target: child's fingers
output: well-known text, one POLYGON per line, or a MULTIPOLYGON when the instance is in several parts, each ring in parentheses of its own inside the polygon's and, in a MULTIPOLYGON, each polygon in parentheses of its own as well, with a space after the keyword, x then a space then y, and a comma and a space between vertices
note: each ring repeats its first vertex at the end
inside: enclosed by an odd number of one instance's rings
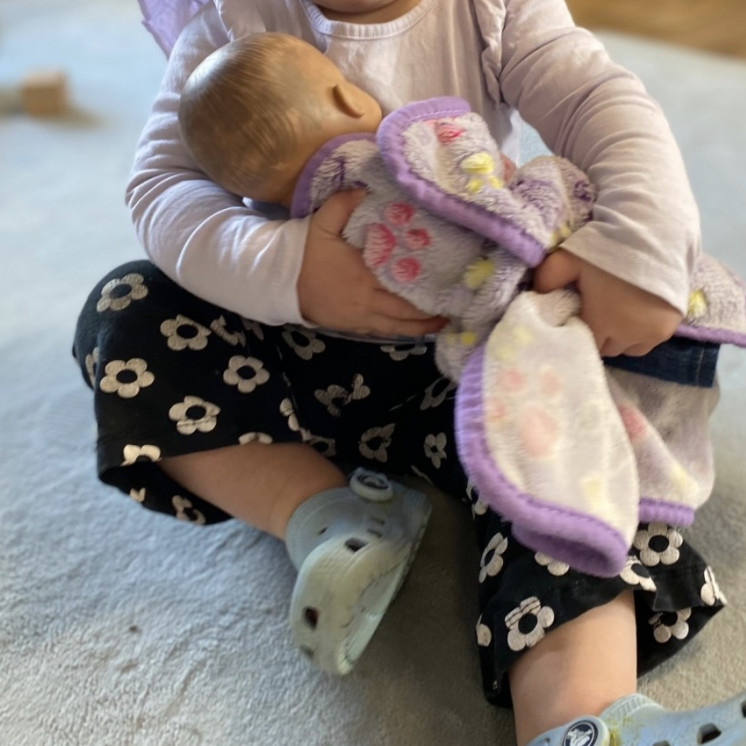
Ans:
POLYGON ((371 326, 365 329, 364 333, 377 337, 388 337, 419 338, 436 333, 442 329, 446 322, 436 317, 423 320, 407 320, 393 319, 387 316, 371 317, 371 326))
POLYGON ((559 250, 549 255, 534 271, 533 288, 536 292, 545 293, 564 288, 577 280, 580 268, 576 259, 565 251, 559 250))
POLYGON ((432 314, 427 313, 419 309, 406 300, 394 294, 380 286, 380 290, 374 294, 374 307, 371 309, 374 313, 389 317, 394 320, 407 320, 420 321, 433 318, 432 314))
POLYGON ((336 236, 340 236, 352 213, 366 195, 366 191, 361 189, 336 192, 323 203, 317 212, 317 219, 324 231, 336 236))

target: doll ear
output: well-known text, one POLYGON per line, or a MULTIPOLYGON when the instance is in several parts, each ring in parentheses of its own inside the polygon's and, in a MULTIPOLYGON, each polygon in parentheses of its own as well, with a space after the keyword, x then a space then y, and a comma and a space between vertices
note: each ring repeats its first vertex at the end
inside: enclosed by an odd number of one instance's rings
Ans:
POLYGON ((345 81, 334 85, 332 92, 335 103, 340 110, 347 115, 356 119, 363 117, 365 113, 365 109, 359 99, 355 87, 345 81))

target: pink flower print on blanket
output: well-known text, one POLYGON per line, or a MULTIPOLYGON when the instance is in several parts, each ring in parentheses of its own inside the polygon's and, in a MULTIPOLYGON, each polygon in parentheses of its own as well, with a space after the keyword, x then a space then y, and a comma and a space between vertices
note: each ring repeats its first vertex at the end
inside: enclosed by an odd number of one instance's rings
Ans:
POLYGON ((462 136, 465 132, 464 128, 460 127, 450 120, 445 119, 434 122, 434 126, 437 139, 441 144, 446 145, 462 136))
POLYGON ((419 262, 413 258, 404 258, 396 261, 391 268, 392 277, 398 282, 403 283, 410 283, 415 281, 419 275, 421 267, 419 262))
POLYGON ((383 212, 384 218, 390 225, 398 227, 408 226, 415 214, 415 209, 411 204, 404 202, 392 202, 385 206, 383 212))
MULTIPOLYGON (((559 401, 563 393, 561 384, 549 387, 543 382, 554 376, 554 372, 546 367, 540 368, 536 377, 533 372, 523 371, 516 367, 507 366, 498 372, 494 381, 494 387, 485 395, 485 413, 487 421, 495 428, 505 427, 511 428, 517 438, 515 444, 524 456, 531 460, 554 459, 557 455, 555 449, 559 444, 561 433, 561 427, 553 411, 552 402, 559 401), (536 383, 544 393, 544 397, 537 401, 536 394, 536 383)), ((513 479, 520 483, 523 479, 517 474, 513 474, 513 479)), ((510 353, 503 349, 503 354, 510 353)))
MULTIPOLYGON (((528 291, 518 295, 489 335, 481 362, 481 445, 495 469, 472 457, 472 448, 460 449, 461 456, 484 501, 513 524, 520 541, 557 559, 603 575, 616 574, 619 562, 622 568, 637 525, 638 476, 624 421, 606 387, 604 371, 592 334, 577 316, 579 297, 568 290, 542 295, 528 291), (587 539, 584 526, 607 526, 597 547, 594 535, 587 539), (579 541, 589 541, 587 556, 574 556, 579 541)), ((629 429, 639 427, 632 407, 626 408, 629 429)))
POLYGON ((396 245, 396 238, 386 225, 380 223, 376 223, 368 227, 366 236, 365 249, 366 263, 372 269, 377 269, 387 263, 396 245))
POLYGON ((403 201, 394 201, 385 205, 381 211, 383 222, 375 223, 367 227, 364 253, 366 264, 380 275, 382 271, 397 285, 406 285, 415 281, 421 275, 422 263, 414 254, 425 251, 432 243, 429 231, 424 227, 416 223, 417 212, 415 206, 403 201))
POLYGON ((422 250, 431 244, 430 235, 425 229, 419 228, 414 228, 407 231, 404 237, 404 241, 408 248, 414 251, 422 250))

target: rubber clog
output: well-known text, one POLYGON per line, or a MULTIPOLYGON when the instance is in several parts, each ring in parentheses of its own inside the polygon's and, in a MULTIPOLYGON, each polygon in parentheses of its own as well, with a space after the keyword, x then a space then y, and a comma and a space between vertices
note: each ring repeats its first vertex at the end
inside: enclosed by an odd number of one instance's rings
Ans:
POLYGON ((296 510, 288 525, 286 544, 291 560, 299 570, 291 600, 289 620, 293 641, 320 669, 340 676, 350 671, 366 647, 403 582, 413 561, 426 527, 431 511, 430 503, 423 493, 389 480, 382 474, 358 469, 351 476, 348 486, 325 491, 309 499, 296 510))

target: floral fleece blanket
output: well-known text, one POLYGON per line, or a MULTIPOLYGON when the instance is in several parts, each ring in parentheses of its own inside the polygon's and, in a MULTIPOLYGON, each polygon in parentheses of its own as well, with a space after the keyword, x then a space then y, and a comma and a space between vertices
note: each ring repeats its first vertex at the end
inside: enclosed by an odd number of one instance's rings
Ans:
MULTIPOLYGON (((342 136, 328 143, 308 162, 294 195, 292 216, 308 215, 336 190, 364 186, 369 193, 345 227, 348 240, 363 250, 364 259, 383 285, 428 313, 446 316, 450 322, 436 337, 436 359, 443 373, 459 383, 456 394, 456 426, 460 458, 484 502, 513 523, 513 534, 526 545, 585 572, 610 576, 622 570, 639 521, 688 525, 713 488, 714 476, 707 421, 718 398, 717 388, 687 386, 603 365, 589 329, 578 317, 579 297, 569 289, 540 296, 529 289, 531 270, 570 233, 590 218, 595 192, 586 175, 556 155, 536 158, 518 169, 502 155, 482 119, 461 99, 439 98, 410 104, 384 118, 377 135, 342 136)), ((705 254, 694 271, 687 317, 676 334, 693 339, 746 346, 746 287, 729 269, 705 254)))

